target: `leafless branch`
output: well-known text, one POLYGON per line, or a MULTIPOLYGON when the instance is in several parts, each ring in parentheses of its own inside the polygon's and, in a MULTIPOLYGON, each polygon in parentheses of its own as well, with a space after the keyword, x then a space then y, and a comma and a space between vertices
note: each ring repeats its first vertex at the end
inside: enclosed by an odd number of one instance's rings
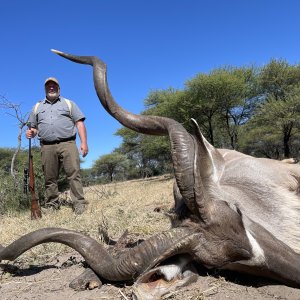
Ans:
POLYGON ((12 102, 2 95, 0 95, 0 110, 4 110, 6 114, 12 117, 17 119, 18 123, 19 131, 17 139, 18 140, 18 144, 11 161, 11 177, 12 175, 14 179, 15 178, 14 167, 15 160, 17 155, 20 150, 21 146, 23 128, 25 127, 28 121, 29 116, 29 112, 26 112, 24 115, 21 110, 21 105, 12 102))

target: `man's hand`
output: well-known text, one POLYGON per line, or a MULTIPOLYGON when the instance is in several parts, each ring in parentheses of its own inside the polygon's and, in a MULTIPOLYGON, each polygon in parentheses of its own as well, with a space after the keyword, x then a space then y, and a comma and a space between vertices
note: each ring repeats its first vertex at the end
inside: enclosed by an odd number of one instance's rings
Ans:
POLYGON ((88 145, 85 143, 81 143, 80 147, 80 151, 82 155, 82 157, 85 157, 88 153, 88 145))
POLYGON ((83 121, 81 120, 80 120, 76 122, 76 124, 77 128, 80 139, 81 140, 80 151, 82 155, 82 157, 85 157, 88 153, 87 136, 86 129, 83 121))
POLYGON ((37 133, 37 129, 33 128, 29 129, 27 129, 26 132, 26 136, 28 139, 33 138, 35 137, 37 133))

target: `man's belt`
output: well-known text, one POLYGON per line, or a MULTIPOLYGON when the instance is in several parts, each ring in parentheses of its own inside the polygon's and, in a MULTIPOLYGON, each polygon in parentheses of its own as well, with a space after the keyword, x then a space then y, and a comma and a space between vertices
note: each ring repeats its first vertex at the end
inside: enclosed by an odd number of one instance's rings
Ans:
POLYGON ((59 143, 65 142, 72 141, 76 139, 76 135, 74 136, 73 136, 69 138, 64 138, 59 140, 51 141, 42 141, 42 140, 40 141, 41 145, 48 145, 61 144, 59 143))

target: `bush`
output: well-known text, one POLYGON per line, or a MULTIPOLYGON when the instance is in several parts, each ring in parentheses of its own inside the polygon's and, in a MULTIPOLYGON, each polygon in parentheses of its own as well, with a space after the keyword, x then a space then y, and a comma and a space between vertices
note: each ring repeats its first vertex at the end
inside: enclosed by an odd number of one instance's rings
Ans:
POLYGON ((0 174, 1 178, 0 185, 0 214, 3 215, 4 213, 18 211, 30 208, 30 200, 29 195, 24 193, 23 184, 23 174, 21 177, 18 173, 15 178, 15 179, 4 171, 0 169, 0 174))
MULTIPOLYGON (((31 195, 29 189, 24 194, 24 169, 28 169, 28 151, 21 151, 18 155, 17 160, 15 163, 14 178, 10 173, 10 166, 13 150, 10 150, 10 157, 6 158, 5 163, 0 166, 0 214, 10 213, 30 209, 31 199, 31 195)), ((34 169, 35 185, 35 193, 39 200, 41 206, 45 206, 45 196, 44 177, 41 164, 40 153, 40 149, 34 146, 32 149, 34 169)), ((64 172, 62 171, 58 180, 59 191, 62 192, 69 188, 69 185, 64 172)))

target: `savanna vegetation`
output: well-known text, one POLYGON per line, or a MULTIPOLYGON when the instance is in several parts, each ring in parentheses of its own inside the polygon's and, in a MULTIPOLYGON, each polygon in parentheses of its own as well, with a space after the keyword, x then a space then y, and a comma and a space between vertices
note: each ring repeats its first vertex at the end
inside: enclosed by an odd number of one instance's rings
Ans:
MULTIPOLYGON (((273 59, 268 63, 260 68, 253 66, 234 67, 230 66, 215 69, 208 73, 200 73, 186 81, 183 89, 175 89, 171 87, 165 90, 151 90, 144 101, 145 109, 142 114, 163 116, 172 118, 183 124, 192 133, 190 118, 196 119, 205 137, 216 147, 233 149, 256 156, 280 159, 292 157, 299 158, 300 136, 300 64, 290 64, 282 59, 273 59)), ((99 157, 94 163, 92 168, 81 170, 84 186, 91 186, 95 184, 143 178, 160 175, 172 172, 172 164, 170 156, 169 143, 167 137, 148 136, 136 133, 126 128, 120 128, 115 134, 122 138, 122 144, 110 153, 99 157)), ((0 214, 27 208, 30 202, 29 195, 23 194, 23 174, 28 162, 28 151, 19 147, 15 149, 0 149, 0 214)), ((41 166, 39 161, 40 157, 38 148, 33 148, 35 160, 34 164, 37 190, 42 204, 44 200, 44 192, 41 166)), ((26 123, 26 117, 20 116, 19 106, 11 105, 9 101, 2 99, 1 109, 12 109, 19 122, 21 131, 26 123)), ((66 181, 61 176, 60 185, 61 192, 68 188, 66 181)))

